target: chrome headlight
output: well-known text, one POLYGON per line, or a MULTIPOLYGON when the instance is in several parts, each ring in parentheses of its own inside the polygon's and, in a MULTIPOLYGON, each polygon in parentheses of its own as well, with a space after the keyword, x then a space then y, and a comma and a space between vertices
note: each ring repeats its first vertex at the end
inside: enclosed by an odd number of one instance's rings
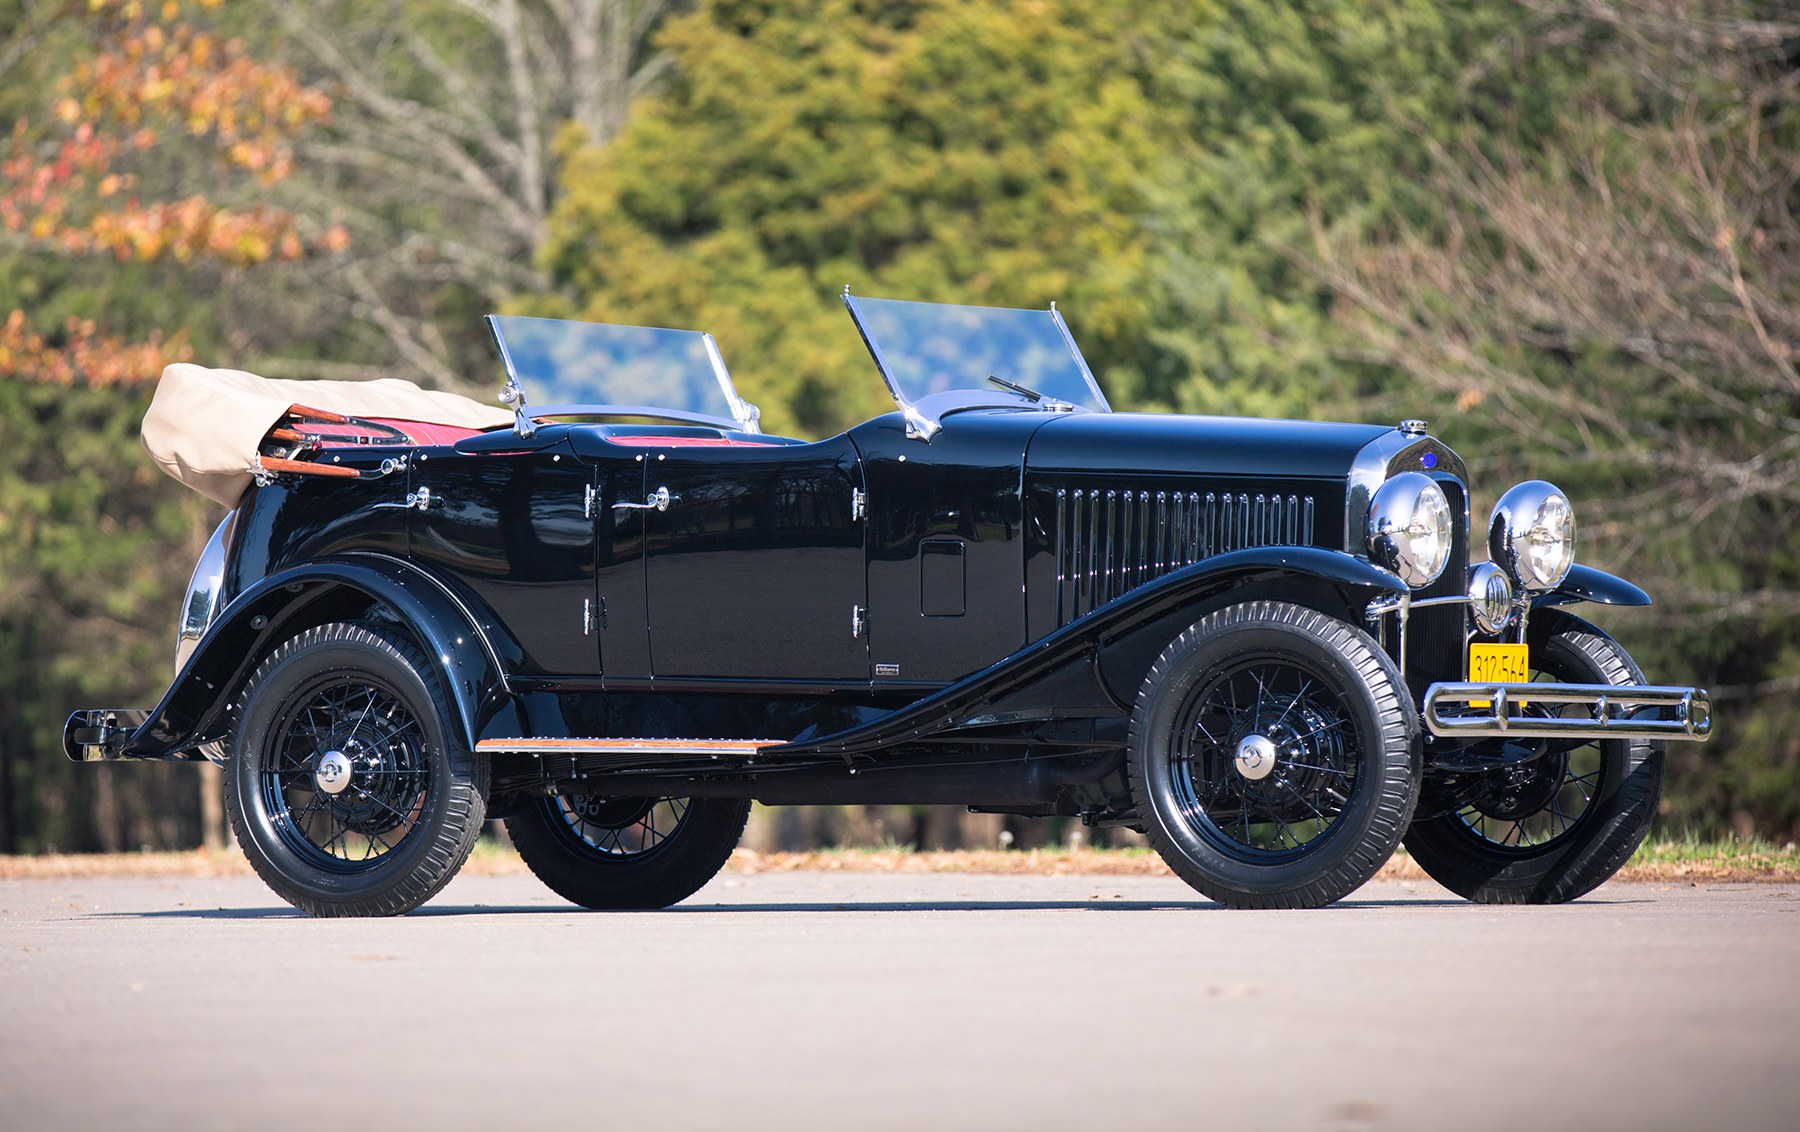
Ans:
POLYGON ((1419 472, 1405 472, 1391 477, 1376 491, 1371 504, 1368 528, 1368 547, 1374 561, 1396 572, 1409 586, 1420 589, 1439 578, 1451 554, 1452 520, 1449 503, 1442 489, 1429 477, 1419 472))
POLYGON ((1565 495, 1552 484, 1537 480, 1523 482, 1508 490, 1495 505, 1489 528, 1489 550, 1492 561, 1504 568, 1521 589, 1537 591, 1552 590, 1562 582, 1574 562, 1576 525, 1573 510, 1565 495))
POLYGON ((1491 634, 1498 634, 1504 629, 1510 618, 1514 591, 1511 581, 1502 569, 1489 561, 1475 565, 1470 573, 1468 597, 1474 619, 1482 631, 1491 634))

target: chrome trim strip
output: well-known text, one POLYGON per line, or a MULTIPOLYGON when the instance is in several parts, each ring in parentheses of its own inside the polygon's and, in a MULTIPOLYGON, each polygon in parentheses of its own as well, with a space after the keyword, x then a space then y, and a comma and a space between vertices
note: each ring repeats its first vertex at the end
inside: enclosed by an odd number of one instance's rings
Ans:
POLYGON ((579 754, 649 754, 653 755, 722 754, 752 756, 767 748, 783 745, 786 740, 768 739, 738 740, 713 739, 577 738, 507 738, 481 740, 475 745, 478 752, 493 752, 579 754))
POLYGON ((1713 728, 1708 694, 1704 689, 1676 686, 1626 685, 1583 685, 1540 683, 1437 683, 1427 689, 1422 712, 1427 727, 1434 736, 1468 738, 1495 737, 1538 738, 1652 739, 1705 742, 1713 728), (1521 714, 1522 701, 1534 704, 1581 706, 1587 710, 1587 717, 1538 716, 1521 714))

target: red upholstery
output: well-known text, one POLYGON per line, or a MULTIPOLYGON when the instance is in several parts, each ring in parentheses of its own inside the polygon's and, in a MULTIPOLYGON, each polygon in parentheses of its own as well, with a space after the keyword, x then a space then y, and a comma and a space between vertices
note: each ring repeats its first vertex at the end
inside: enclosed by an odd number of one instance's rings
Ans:
POLYGON ((750 446, 760 447, 773 446, 769 442, 721 437, 668 436, 611 436, 606 438, 612 444, 628 446, 681 447, 717 447, 750 446))
MULTIPOLYGON (((414 444, 424 446, 448 446, 468 437, 480 435, 481 430, 457 426, 418 421, 381 418, 365 418, 371 421, 396 429, 406 434, 414 444)), ((330 433, 338 435, 368 436, 378 441, 385 439, 384 434, 350 423, 328 425, 330 433)), ((343 447, 351 445, 343 441, 324 440, 322 447, 343 447)))

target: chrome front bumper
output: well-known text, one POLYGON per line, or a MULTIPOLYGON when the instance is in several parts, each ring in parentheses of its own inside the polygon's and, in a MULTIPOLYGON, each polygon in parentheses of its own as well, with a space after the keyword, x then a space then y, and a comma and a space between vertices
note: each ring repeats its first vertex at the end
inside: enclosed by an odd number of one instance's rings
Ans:
POLYGON ((1583 685, 1536 683, 1477 684, 1441 683, 1429 686, 1422 706, 1425 725, 1434 736, 1460 738, 1516 737, 1529 738, 1651 739, 1705 742, 1711 735, 1712 721, 1707 691, 1690 687, 1637 685, 1583 685), (1571 705, 1584 710, 1564 714, 1571 705))

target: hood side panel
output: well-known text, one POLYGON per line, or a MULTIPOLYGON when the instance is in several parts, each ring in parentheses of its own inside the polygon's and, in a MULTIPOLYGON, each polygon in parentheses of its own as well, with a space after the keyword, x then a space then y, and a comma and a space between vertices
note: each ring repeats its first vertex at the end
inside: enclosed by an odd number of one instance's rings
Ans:
POLYGON ((1033 639, 1069 623, 1122 594, 1175 570, 1232 551, 1274 546, 1304 546, 1339 550, 1346 482, 1342 479, 1234 478, 1211 476, 1039 473, 1027 479, 1029 631, 1033 639))
POLYGON ((1388 426, 1150 414, 1073 414, 1052 420, 1034 434, 1026 463, 1030 472, 1106 473, 1126 469, 1142 474, 1167 473, 1256 479, 1269 491, 1270 480, 1346 478, 1364 446, 1391 430, 1388 426))

